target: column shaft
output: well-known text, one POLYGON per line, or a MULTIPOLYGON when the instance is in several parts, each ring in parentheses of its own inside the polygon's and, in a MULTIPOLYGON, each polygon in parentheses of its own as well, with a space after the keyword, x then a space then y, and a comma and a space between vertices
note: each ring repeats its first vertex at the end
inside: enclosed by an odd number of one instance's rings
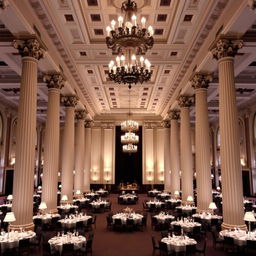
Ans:
POLYGON ((181 107, 181 129, 180 139, 181 147, 181 168, 182 176, 181 174, 182 186, 182 200, 183 202, 187 201, 187 197, 190 196, 188 195, 193 196, 193 167, 192 152, 191 137, 190 122, 189 111, 189 107, 181 107))
POLYGON ((170 148, 171 168, 171 191, 173 196, 175 191, 180 191, 180 152, 179 147, 180 149, 179 140, 178 121, 177 119, 171 119, 171 129, 170 148))
POLYGON ((42 185, 42 201, 46 203, 48 212, 57 212, 57 186, 58 182, 59 150, 60 123, 60 89, 56 88, 50 88, 48 91, 48 98, 47 115, 45 135, 44 150, 44 163, 42 185))
POLYGON ((195 122, 196 134, 195 142, 196 150, 196 169, 197 191, 197 209, 199 212, 208 210, 209 205, 212 200, 212 185, 211 181, 210 158, 210 135, 208 117, 207 91, 206 88, 199 88, 195 90, 196 98, 196 103, 195 107, 196 111, 196 124, 195 122))
POLYGON ((219 99, 220 137, 221 141, 220 146, 221 162, 223 206, 223 228, 229 228, 233 226, 243 226, 244 224, 243 218, 244 214, 243 203, 242 176, 240 161, 239 139, 238 117, 236 103, 236 94, 234 76, 234 57, 224 57, 219 60, 219 99))
POLYGON ((68 199, 69 202, 73 201, 73 183, 74 177, 73 179, 74 161, 74 116, 75 118, 74 106, 66 106, 66 111, 65 124, 63 134, 63 140, 62 161, 62 184, 61 195, 67 195, 68 199))
POLYGON ((168 191, 171 191, 171 185, 170 168, 170 130, 169 126, 168 126, 164 128, 165 135, 164 144, 164 179, 164 189, 168 191))
POLYGON ((77 191, 79 190, 82 194, 83 191, 84 181, 84 158, 85 146, 84 144, 85 140, 85 136, 84 119, 78 119, 76 126, 75 145, 75 175, 74 186, 74 190, 77 191))
POLYGON ((90 127, 86 127, 85 130, 85 146, 84 163, 84 191, 90 191, 90 184, 91 166, 91 129, 90 127))
POLYGON ((12 209, 15 215, 16 220, 12 226, 13 228, 22 226, 23 228, 32 229, 34 225, 32 220, 33 212, 33 187, 35 163, 36 128, 37 90, 37 59, 30 57, 22 57, 22 68, 20 92, 19 106, 18 111, 17 132, 16 155, 16 160, 14 176, 13 195, 13 205, 12 209))

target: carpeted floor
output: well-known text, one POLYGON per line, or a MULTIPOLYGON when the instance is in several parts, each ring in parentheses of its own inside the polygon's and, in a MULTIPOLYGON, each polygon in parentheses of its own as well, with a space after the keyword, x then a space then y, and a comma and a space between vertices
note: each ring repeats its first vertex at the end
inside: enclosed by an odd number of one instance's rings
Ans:
MULTIPOLYGON (((151 235, 154 235, 158 241, 161 237, 160 231, 152 231, 151 224, 151 218, 149 213, 148 216, 147 228, 143 231, 126 232, 108 231, 106 227, 107 227, 106 218, 107 213, 100 213, 95 215, 97 215, 96 228, 93 228, 94 235, 93 250, 93 256, 151 256, 153 251, 152 248, 151 235)), ((216 250, 213 249, 211 235, 209 232, 207 235, 207 248, 206 255, 211 256, 215 255, 222 256, 226 255, 221 248, 216 250)), ((112 210, 114 213, 120 211, 127 206, 117 204, 117 194, 112 194, 107 197, 111 200, 112 204, 112 210)), ((140 194, 138 204, 129 206, 135 210, 143 211, 142 202, 146 199, 148 199, 145 194, 140 194)), ((42 248, 39 250, 31 250, 30 255, 35 255, 37 256, 42 255, 42 248)), ((157 251, 155 255, 160 255, 157 251)))

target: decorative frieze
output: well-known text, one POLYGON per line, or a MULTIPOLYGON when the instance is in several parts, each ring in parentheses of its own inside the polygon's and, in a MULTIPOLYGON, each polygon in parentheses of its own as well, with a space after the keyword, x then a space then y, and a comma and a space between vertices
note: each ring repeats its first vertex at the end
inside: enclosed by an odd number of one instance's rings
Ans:
POLYGON ((201 73, 195 73, 191 80, 192 86, 194 89, 198 89, 202 88, 207 89, 209 87, 209 83, 212 81, 213 77, 211 73, 205 73, 199 72, 201 73))
POLYGON ((75 107, 77 105, 78 101, 78 97, 75 95, 71 95, 69 96, 62 96, 61 99, 61 103, 63 103, 65 107, 75 107))
POLYGON ((193 96, 189 96, 181 95, 178 99, 178 103, 180 107, 188 107, 192 106, 193 103, 194 105, 194 98, 193 96))
POLYGON ((65 81, 65 80, 62 74, 58 73, 47 73, 49 74, 45 74, 43 78, 43 81, 46 82, 48 89, 62 89, 63 85, 64 87, 65 81))
POLYGON ((14 40, 13 43, 13 47, 17 49, 22 57, 30 57, 34 58, 38 60, 44 57, 44 50, 40 43, 37 39, 26 39, 24 40, 14 40))
POLYGON ((214 58, 218 60, 225 57, 234 57, 237 53, 237 51, 243 47, 243 41, 241 40, 223 39, 219 39, 215 44, 211 51, 213 55, 213 59, 214 58))

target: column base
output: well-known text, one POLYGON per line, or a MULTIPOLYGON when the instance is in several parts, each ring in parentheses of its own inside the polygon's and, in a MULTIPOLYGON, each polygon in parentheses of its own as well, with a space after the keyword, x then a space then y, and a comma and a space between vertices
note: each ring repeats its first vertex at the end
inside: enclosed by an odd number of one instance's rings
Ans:
POLYGON ((47 213, 51 214, 55 214, 59 212, 58 211, 57 209, 48 209, 50 210, 46 209, 48 210, 44 213, 48 214, 47 213))
POLYGON ((62 201, 61 199, 60 204, 66 205, 64 204, 73 204, 73 200, 68 200, 62 201))
POLYGON ((74 195, 74 199, 79 199, 83 198, 83 194, 77 194, 79 195, 74 195))
POLYGON ((200 214, 204 212, 208 212, 212 214, 213 214, 211 210, 207 209, 204 210, 200 209, 196 209, 196 213, 199 213, 200 214))
POLYGON ((223 230, 227 230, 231 229, 238 228, 242 230, 247 230, 247 226, 245 224, 243 225, 236 225, 228 224, 223 222, 221 225, 221 229, 223 230))
POLYGON ((18 225, 10 224, 9 226, 9 230, 12 231, 20 231, 20 229, 26 230, 24 231, 30 230, 34 231, 34 223, 32 222, 33 223, 26 224, 22 224, 18 225))

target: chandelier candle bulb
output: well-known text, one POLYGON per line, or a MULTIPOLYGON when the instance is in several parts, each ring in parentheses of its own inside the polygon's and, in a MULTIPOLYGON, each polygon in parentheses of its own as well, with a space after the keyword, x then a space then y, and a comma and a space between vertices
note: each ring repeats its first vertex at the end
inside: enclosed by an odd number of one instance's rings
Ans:
POLYGON ((116 58, 117 67, 120 67, 120 59, 118 55, 116 58))
POLYGON ((137 24, 137 19, 136 15, 133 15, 131 19, 132 19, 133 23, 133 27, 134 25, 136 28, 137 24))
POLYGON ((145 29, 146 22, 146 18, 144 17, 142 17, 141 20, 142 28, 145 29))
POLYGON ((140 60, 141 67, 143 67, 144 63, 144 57, 142 56, 141 55, 140 60))
POLYGON ((120 16, 118 18, 118 27, 122 27, 123 22, 123 18, 124 17, 120 16))
POLYGON ((106 29, 107 33, 107 37, 111 36, 110 35, 111 30, 110 26, 107 26, 106 29))
POLYGON ((132 66, 135 66, 136 58, 137 57, 133 54, 131 58, 131 62, 132 66))
POLYGON ((115 24, 116 24, 115 20, 112 20, 111 23, 112 30, 115 30, 115 24))
POLYGON ((151 37, 152 35, 153 37, 154 30, 153 32, 153 27, 151 26, 148 27, 148 31, 151 37))

